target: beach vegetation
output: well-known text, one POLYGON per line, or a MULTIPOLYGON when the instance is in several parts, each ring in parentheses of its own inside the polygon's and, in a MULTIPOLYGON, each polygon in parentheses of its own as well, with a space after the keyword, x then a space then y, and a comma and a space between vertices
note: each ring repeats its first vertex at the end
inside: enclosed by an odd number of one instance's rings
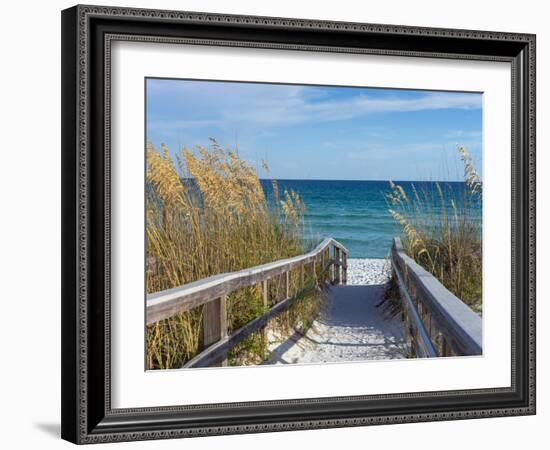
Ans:
MULTIPOLYGON (((147 143, 146 186, 146 291, 151 293, 175 287, 214 275, 238 270, 298 255, 307 251, 303 234, 305 205, 297 192, 284 190, 280 193, 274 181, 274 204, 267 203, 257 172, 233 150, 221 148, 213 139, 208 146, 198 146, 193 150, 185 148, 174 159, 163 143, 159 149, 151 143, 147 143)), ((146 365, 148 369, 179 368, 201 351, 202 306, 147 326, 146 338, 147 354, 146 365)), ((302 275, 293 270, 290 274, 290 288, 299 298, 290 309, 278 316, 270 326, 277 327, 282 333, 291 330, 305 331, 318 313, 317 273, 302 275)), ((231 333, 267 311, 270 307, 263 304, 263 297, 259 285, 232 292, 227 299, 228 332, 231 333)), ((230 352, 228 364, 258 364, 268 357, 268 342, 265 332, 258 332, 251 335, 230 352)), ((270 299, 282 299, 282 284, 274 281, 268 285, 270 299)))
POLYGON ((404 248, 407 254, 441 281, 443 285, 476 312, 482 313, 482 241, 480 208, 482 197, 482 182, 468 150, 462 145, 458 145, 457 149, 464 167, 464 182, 460 185, 442 182, 429 184, 434 188, 418 187, 413 182, 407 190, 399 184, 390 181, 390 185, 385 195, 390 215, 400 226, 404 248))

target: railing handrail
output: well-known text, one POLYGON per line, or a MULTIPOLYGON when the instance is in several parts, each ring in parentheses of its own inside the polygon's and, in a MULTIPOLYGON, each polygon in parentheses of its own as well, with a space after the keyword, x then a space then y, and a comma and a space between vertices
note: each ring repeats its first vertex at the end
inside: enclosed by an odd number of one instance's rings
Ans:
POLYGON ((415 351, 417 357, 437 357, 438 355, 437 351, 431 339, 430 335, 423 322, 407 289, 403 276, 395 265, 393 269, 395 273, 399 290, 402 300, 404 313, 407 317, 406 324, 406 333, 410 334, 408 341, 410 345, 412 337, 416 340, 415 351))
POLYGON ((342 244, 332 238, 325 238, 316 248, 305 254, 283 259, 233 272, 224 273, 212 276, 173 288, 147 295, 146 306, 146 323, 150 324, 204 304, 242 288, 248 287, 310 262, 329 247, 332 246, 339 249, 347 256, 349 252, 342 244))
POLYGON ((406 254, 403 248, 399 237, 395 237, 393 241, 392 254, 401 260, 409 278, 414 282, 414 286, 417 292, 417 300, 425 304, 437 323, 444 338, 457 354, 468 355, 482 355, 482 322, 481 317, 447 289, 430 273, 422 267, 406 254))

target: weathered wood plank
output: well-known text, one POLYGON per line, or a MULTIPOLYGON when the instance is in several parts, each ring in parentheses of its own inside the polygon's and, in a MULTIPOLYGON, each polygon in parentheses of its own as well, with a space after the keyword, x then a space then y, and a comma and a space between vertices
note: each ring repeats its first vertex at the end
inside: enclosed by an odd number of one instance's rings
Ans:
POLYGON ((269 301, 268 286, 268 282, 267 280, 263 280, 261 283, 262 289, 262 296, 263 304, 264 308, 267 308, 269 301))
POLYGON ((345 252, 343 252, 342 257, 342 282, 343 284, 347 284, 347 264, 348 254, 345 252))
POLYGON ((341 280, 340 274, 341 270, 340 261, 340 249, 336 247, 334 249, 335 253, 334 257, 335 257, 336 262, 339 263, 334 266, 335 274, 334 280, 335 284, 340 284, 340 278, 341 280))
POLYGON ((325 248, 325 267, 328 267, 328 270, 325 271, 325 280, 326 282, 327 278, 330 283, 332 280, 331 276, 332 272, 332 268, 330 265, 331 256, 330 255, 330 247, 325 248))
POLYGON ((285 272, 285 298, 290 298, 290 272, 286 271, 288 272, 285 272))
POLYGON ((223 296, 204 305, 203 316, 203 346, 208 346, 227 335, 227 311, 226 307, 227 297, 223 296))
POLYGON ((186 363, 183 367, 188 368, 193 367, 197 368, 202 367, 210 367, 227 357, 227 353, 236 345, 247 337, 252 333, 262 328, 273 318, 282 312, 294 302, 296 298, 288 298, 275 304, 267 313, 251 321, 229 336, 215 343, 186 363))
POLYGON ((177 287, 147 295, 147 325, 199 306, 239 289, 256 284, 287 272, 311 262, 316 257, 331 246, 338 248, 347 253, 347 249, 332 238, 327 238, 313 250, 306 254, 261 265, 235 272, 216 275, 177 287))
POLYGON ((392 249, 392 261, 394 261, 394 268, 399 267, 402 273, 406 270, 407 289, 413 289, 416 301, 422 302, 430 312, 430 320, 439 332, 443 334, 446 345, 457 355, 482 355, 482 319, 464 303, 448 290, 432 275, 405 254, 399 238, 394 238, 392 249))
MULTIPOLYGON (((227 336, 227 325, 226 296, 223 296, 219 298, 207 303, 203 306, 202 327, 202 345, 204 349, 215 343, 227 336)), ((223 361, 220 361, 221 365, 223 365, 223 361)))
POLYGON ((406 310, 407 335, 409 345, 413 346, 409 336, 415 335, 414 343, 416 356, 421 357, 437 357, 438 354, 432 343, 429 335, 425 328, 425 327, 417 312, 413 302, 408 292, 404 281, 399 269, 394 266, 394 271, 397 277, 397 281, 400 293, 406 310))

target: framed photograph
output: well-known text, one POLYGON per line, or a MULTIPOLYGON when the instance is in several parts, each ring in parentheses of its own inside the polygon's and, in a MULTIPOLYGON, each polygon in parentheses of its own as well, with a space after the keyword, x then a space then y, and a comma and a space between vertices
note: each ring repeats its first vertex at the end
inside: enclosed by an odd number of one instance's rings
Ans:
POLYGON ((62 12, 62 437, 76 444, 535 414, 535 35, 91 6, 76 6, 62 12))

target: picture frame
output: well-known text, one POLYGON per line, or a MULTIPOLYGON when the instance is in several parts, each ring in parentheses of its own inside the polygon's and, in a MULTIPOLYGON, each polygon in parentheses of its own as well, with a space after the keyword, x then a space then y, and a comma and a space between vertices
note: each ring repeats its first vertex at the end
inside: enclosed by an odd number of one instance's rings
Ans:
POLYGON ((535 35, 527 34, 310 20, 79 5, 62 11, 62 438, 78 444, 201 436, 478 418, 535 414, 535 35), (111 283, 111 167, 111 44, 117 41, 152 42, 162 46, 184 41, 193 45, 288 50, 426 58, 507 62, 511 67, 511 224, 512 228, 511 293, 511 384, 507 387, 301 398, 126 408, 113 408, 111 386, 113 363, 111 352, 111 283))

